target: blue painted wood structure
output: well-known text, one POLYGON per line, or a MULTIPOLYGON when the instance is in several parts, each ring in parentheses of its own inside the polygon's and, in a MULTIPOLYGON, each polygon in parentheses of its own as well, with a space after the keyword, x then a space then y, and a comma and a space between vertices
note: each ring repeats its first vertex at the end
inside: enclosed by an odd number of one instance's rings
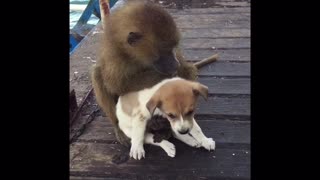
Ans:
MULTIPOLYGON (((90 0, 87 6, 83 12, 81 16, 76 24, 72 29, 72 32, 77 34, 78 36, 76 37, 72 34, 70 34, 70 54, 75 50, 77 46, 81 41, 85 35, 83 31, 89 29, 84 27, 86 26, 86 25, 92 14, 93 14, 101 20, 99 2, 99 0, 90 0)), ((110 8, 115 4, 117 0, 109 0, 110 8)))

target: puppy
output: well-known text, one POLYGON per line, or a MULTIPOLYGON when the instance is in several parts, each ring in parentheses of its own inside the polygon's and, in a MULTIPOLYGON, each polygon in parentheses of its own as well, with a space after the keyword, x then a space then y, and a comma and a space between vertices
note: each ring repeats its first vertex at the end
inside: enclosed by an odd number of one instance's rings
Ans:
POLYGON ((155 115, 159 115, 167 118, 170 124, 172 131, 174 137, 193 147, 203 147, 209 151, 215 149, 215 141, 211 138, 206 137, 197 123, 194 118, 197 99, 199 95, 203 96, 207 101, 208 92, 208 88, 200 83, 186 80, 178 77, 166 79, 150 88, 135 92, 132 92, 119 97, 116 107, 116 114, 119 121, 119 127, 131 140, 130 158, 139 159, 146 156, 143 145, 145 143, 160 146, 170 157, 174 157, 176 152, 174 144, 173 144, 167 140, 163 140, 159 142, 154 141, 154 134, 146 131, 147 122, 155 115))

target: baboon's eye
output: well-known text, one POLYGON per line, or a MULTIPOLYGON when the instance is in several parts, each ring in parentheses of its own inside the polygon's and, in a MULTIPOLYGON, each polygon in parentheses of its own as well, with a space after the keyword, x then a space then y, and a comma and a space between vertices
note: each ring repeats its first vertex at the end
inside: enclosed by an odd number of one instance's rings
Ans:
POLYGON ((130 32, 128 35, 127 40, 128 44, 133 45, 138 42, 138 41, 142 39, 143 35, 141 33, 137 32, 130 32))

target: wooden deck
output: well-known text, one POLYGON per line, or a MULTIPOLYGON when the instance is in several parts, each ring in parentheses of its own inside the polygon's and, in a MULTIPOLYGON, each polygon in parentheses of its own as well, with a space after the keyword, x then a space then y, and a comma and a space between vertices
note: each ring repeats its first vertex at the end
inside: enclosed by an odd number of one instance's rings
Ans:
POLYGON ((204 149, 198 149, 192 148, 176 140, 171 140, 176 146, 177 151, 175 159, 168 157, 164 151, 158 147, 145 145, 146 155, 145 159, 138 161, 131 159, 119 165, 112 163, 113 156, 122 152, 124 148, 116 142, 112 126, 100 110, 95 101, 94 96, 90 93, 91 85, 88 72, 91 65, 95 63, 98 44, 102 32, 100 26, 91 31, 88 36, 78 48, 70 57, 70 87, 75 90, 79 106, 83 105, 79 117, 72 122, 70 137, 70 178, 77 179, 162 179, 250 179, 250 2, 238 0, 216 0, 216 6, 209 8, 197 8, 181 10, 173 9, 168 9, 174 18, 182 33, 182 45, 185 57, 190 61, 196 61, 216 53, 220 55, 219 61, 200 69, 199 81, 208 86, 210 95, 208 102, 200 100, 196 117, 205 134, 216 141, 216 148, 215 152, 209 152, 204 149))

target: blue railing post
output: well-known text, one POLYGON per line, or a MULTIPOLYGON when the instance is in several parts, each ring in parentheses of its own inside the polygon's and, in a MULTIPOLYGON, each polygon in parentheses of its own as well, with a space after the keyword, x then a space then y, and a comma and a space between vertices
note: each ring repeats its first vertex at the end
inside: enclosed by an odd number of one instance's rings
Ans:
POLYGON ((90 0, 88 3, 87 7, 86 7, 81 16, 76 24, 73 28, 73 30, 76 30, 81 28, 81 26, 82 26, 87 23, 87 22, 90 18, 93 13, 93 12, 95 5, 93 4, 98 4, 99 7, 99 0, 90 0))
MULTIPOLYGON (((87 33, 83 33, 89 29, 84 27, 87 26, 87 23, 91 16, 93 14, 99 18, 101 21, 100 9, 99 0, 90 0, 89 2, 75 26, 72 28, 72 32, 75 33, 81 37, 82 35, 82 39, 86 34, 87 33)), ((70 55, 79 43, 80 43, 81 39, 79 41, 79 38, 75 38, 74 35, 70 34, 70 55)), ((110 9, 117 1, 118 0, 111 0, 109 1, 110 7, 109 5, 110 9)))

